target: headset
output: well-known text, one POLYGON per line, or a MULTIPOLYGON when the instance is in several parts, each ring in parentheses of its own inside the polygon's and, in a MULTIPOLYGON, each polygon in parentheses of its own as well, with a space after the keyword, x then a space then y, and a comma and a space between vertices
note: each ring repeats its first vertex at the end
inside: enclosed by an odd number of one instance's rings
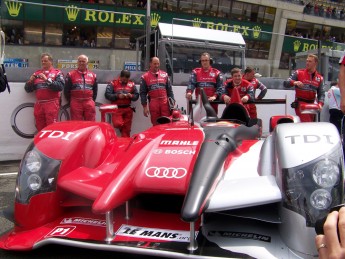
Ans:
MULTIPOLYGON (((208 56, 210 60, 210 65, 214 64, 213 63, 213 60, 208 52, 205 52, 200 55, 202 56, 208 56)), ((201 59, 199 59, 198 63, 201 64, 201 59)))

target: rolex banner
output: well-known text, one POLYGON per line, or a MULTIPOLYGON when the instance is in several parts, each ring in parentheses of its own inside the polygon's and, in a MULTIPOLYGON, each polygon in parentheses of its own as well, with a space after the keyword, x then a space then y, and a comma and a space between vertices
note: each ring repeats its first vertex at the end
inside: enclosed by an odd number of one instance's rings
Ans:
MULTIPOLYGON (((46 1, 39 0, 35 1, 29 1, 18 2, 14 1, 5 1, 2 10, 2 19, 32 21, 40 21, 48 23, 57 23, 61 24, 61 21, 66 24, 81 25, 95 25, 105 27, 119 27, 137 29, 145 29, 146 13, 146 9, 134 8, 128 8, 111 5, 97 4, 90 4, 71 1, 64 3, 46 0, 46 1)), ((193 24, 175 20, 174 23, 196 27, 200 27, 217 30, 238 32, 242 34, 245 39, 254 39, 262 41, 271 41, 272 25, 259 25, 255 23, 240 21, 232 21, 228 19, 224 19, 209 17, 205 17, 197 14, 193 15, 178 13, 179 19, 192 20, 193 24)), ((176 14, 172 12, 166 12, 158 10, 152 10, 150 23, 152 28, 155 28, 159 22, 171 23, 176 14)))

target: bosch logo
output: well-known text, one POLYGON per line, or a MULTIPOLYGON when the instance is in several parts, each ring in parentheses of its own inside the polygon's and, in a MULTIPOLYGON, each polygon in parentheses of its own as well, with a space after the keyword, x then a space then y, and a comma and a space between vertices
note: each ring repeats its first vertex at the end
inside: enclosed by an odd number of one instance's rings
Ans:
POLYGON ((185 177, 187 173, 187 170, 184 168, 176 168, 168 167, 170 168, 162 167, 149 167, 151 168, 147 168, 145 172, 146 176, 150 177, 151 178, 165 178, 170 179, 174 178, 175 179, 179 179, 185 177))

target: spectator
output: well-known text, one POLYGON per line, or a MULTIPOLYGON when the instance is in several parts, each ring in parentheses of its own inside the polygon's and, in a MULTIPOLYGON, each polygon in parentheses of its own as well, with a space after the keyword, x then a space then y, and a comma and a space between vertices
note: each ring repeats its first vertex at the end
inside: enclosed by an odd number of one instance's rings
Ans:
POLYGON ((67 74, 66 79, 66 83, 64 91, 64 94, 68 102, 70 102, 71 119, 74 120, 82 120, 95 121, 95 117, 96 113, 95 108, 95 101, 97 96, 98 86, 96 74, 89 70, 88 69, 88 57, 85 55, 79 55, 77 63, 77 69, 71 71, 67 74))
POLYGON ((241 69, 237 68, 233 68, 230 73, 231 73, 231 78, 227 80, 224 84, 223 92, 221 98, 226 104, 230 104, 231 100, 232 89, 236 87, 238 90, 241 100, 245 107, 248 111, 250 117, 252 118, 252 114, 250 104, 248 104, 249 101, 253 101, 254 99, 254 88, 252 84, 248 81, 242 77, 241 69))
POLYGON ((140 87, 140 93, 141 103, 143 106, 143 113, 145 117, 151 116, 151 121, 153 125, 157 125, 157 119, 162 116, 170 116, 171 112, 170 110, 169 99, 173 102, 175 101, 170 79, 168 75, 165 71, 160 70, 160 61, 158 57, 152 57, 150 60, 150 66, 149 71, 145 73, 141 76, 140 87), (149 103, 149 109, 148 106, 148 101, 149 103))
POLYGON ((331 85, 332 85, 327 94, 328 98, 329 110, 330 118, 329 116, 329 121, 337 127, 339 134, 341 134, 341 122, 344 115, 342 111, 340 109, 340 102, 341 98, 340 94, 340 90, 337 82, 332 82, 331 85))
POLYGON ((114 127, 119 129, 122 137, 130 137, 130 134, 133 116, 133 109, 130 102, 138 100, 139 94, 134 82, 130 80, 130 72, 127 70, 122 70, 119 77, 115 79, 108 84, 106 88, 105 94, 105 98, 111 101, 112 103, 117 105, 118 107, 117 111, 112 115, 112 121, 114 127))
POLYGON ((301 122, 310 122, 315 121, 315 114, 302 114, 299 108, 300 103, 312 103, 317 102, 321 111, 324 103, 325 93, 323 76, 317 72, 316 68, 318 63, 318 57, 312 54, 308 54, 306 62, 306 68, 296 70, 284 83, 284 87, 295 87, 295 100, 291 106, 295 109, 296 115, 300 117, 301 122))
MULTIPOLYGON (((222 93, 223 76, 221 72, 215 68, 211 67, 213 62, 210 56, 210 54, 205 52, 201 54, 199 62, 202 66, 200 68, 196 68, 191 72, 189 83, 187 87, 186 94, 186 98, 190 100, 195 89, 195 94, 197 99, 199 94, 200 88, 204 88, 204 90, 207 96, 209 101, 214 101, 218 99, 222 93)), ((214 109, 217 114, 218 112, 218 104, 213 103, 211 104, 214 109)))
POLYGON ((343 113, 345 114, 345 54, 340 58, 339 65, 338 83, 338 84, 340 91, 341 98, 341 102, 340 107, 343 113))
POLYGON ((57 121, 60 105, 61 90, 62 91, 65 83, 63 75, 61 71, 53 67, 53 59, 51 55, 47 53, 43 53, 41 56, 41 69, 36 71, 25 84, 25 91, 29 93, 35 91, 36 97, 36 102, 34 108, 34 114, 36 125, 37 130, 40 131, 45 127, 57 121))
MULTIPOLYGON (((267 87, 256 78, 256 77, 260 77, 262 76, 258 73, 255 73, 255 71, 253 67, 247 67, 244 72, 243 79, 247 80, 248 81, 253 85, 254 91, 254 99, 259 100, 260 100, 266 95, 267 91, 267 87), (256 97, 255 93, 258 88, 260 90, 260 94, 256 97)), ((249 113, 251 118, 257 118, 257 112, 256 105, 253 103, 249 103, 251 104, 248 104, 249 113)))

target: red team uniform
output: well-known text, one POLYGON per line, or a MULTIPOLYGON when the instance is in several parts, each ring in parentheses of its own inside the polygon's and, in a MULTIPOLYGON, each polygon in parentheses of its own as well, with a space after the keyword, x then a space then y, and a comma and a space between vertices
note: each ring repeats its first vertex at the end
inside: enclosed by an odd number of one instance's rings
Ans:
POLYGON ((88 70, 82 72, 77 69, 71 71, 67 74, 64 92, 66 99, 70 102, 71 118, 73 120, 82 120, 95 121, 95 115, 96 117, 95 108, 95 101, 97 96, 98 86, 96 74, 88 70))
MULTIPOLYGON (((240 85, 236 86, 237 89, 241 98, 245 96, 249 97, 248 101, 253 101, 254 99, 254 88, 252 84, 248 81, 244 79, 242 79, 240 85)), ((224 89, 221 98, 224 102, 224 95, 228 95, 231 98, 232 90, 235 86, 234 87, 233 79, 229 78, 231 79, 226 80, 224 84, 224 89)), ((250 103, 245 103, 244 106, 247 110, 249 114, 250 118, 255 118, 251 116, 253 116, 254 112, 250 103)), ((256 106, 255 108, 255 115, 256 113, 256 106)))
POLYGON ((33 83, 25 83, 25 91, 29 93, 35 91, 36 95, 36 102, 34 106, 34 114, 36 125, 37 130, 39 131, 48 125, 58 121, 58 115, 60 106, 60 102, 61 92, 63 90, 65 82, 63 76, 62 72, 57 69, 53 68, 49 70, 38 70, 33 74, 36 78, 34 79, 33 83), (37 76, 42 73, 48 78, 47 82, 37 76))
MULTIPOLYGON (((223 77, 220 71, 214 68, 210 67, 207 71, 202 68, 195 68, 192 72, 190 76, 190 83, 187 87, 186 93, 191 93, 191 94, 195 91, 195 95, 197 99, 199 95, 200 88, 203 88, 208 98, 209 97, 216 97, 217 100, 221 96, 222 92, 223 77)), ((218 104, 211 103, 212 106, 218 114, 218 104)))
POLYGON ((118 108, 112 117, 113 126, 120 129, 121 135, 123 137, 130 137, 130 134, 133 116, 133 111, 131 107, 131 101, 135 101, 139 99, 139 94, 134 82, 130 80, 126 83, 122 83, 122 82, 119 78, 112 81, 107 85, 105 95, 106 99, 110 100, 114 104, 118 105, 118 108), (126 98, 120 99, 119 96, 121 94, 131 94, 133 98, 126 98))
POLYGON ((325 97, 325 92, 323 82, 324 81, 323 76, 316 71, 311 74, 305 69, 298 69, 290 76, 288 80, 284 82, 284 87, 290 87, 294 86, 294 81, 300 81, 304 84, 304 88, 295 87, 295 108, 294 106, 296 115, 300 117, 301 122, 311 122, 315 121, 315 114, 301 114, 299 107, 298 108, 299 103, 313 103, 317 102, 321 106, 323 106, 325 97))
POLYGON ((149 108, 151 116, 151 121, 153 125, 157 125, 157 118, 164 116, 170 116, 171 113, 168 98, 170 98, 175 102, 174 96, 169 76, 166 72, 160 70, 156 73, 149 71, 145 73, 141 76, 140 92, 141 103, 145 108, 149 102, 149 108))
MULTIPOLYGON (((267 89, 265 85, 260 82, 257 78, 253 78, 250 82, 253 86, 254 90, 254 96, 255 98, 255 93, 258 88, 260 91, 260 93, 257 99, 262 99, 265 95, 267 91, 267 89)), ((249 103, 251 104, 247 104, 249 111, 251 119, 252 118, 257 118, 257 109, 255 104, 253 103, 249 103)))

